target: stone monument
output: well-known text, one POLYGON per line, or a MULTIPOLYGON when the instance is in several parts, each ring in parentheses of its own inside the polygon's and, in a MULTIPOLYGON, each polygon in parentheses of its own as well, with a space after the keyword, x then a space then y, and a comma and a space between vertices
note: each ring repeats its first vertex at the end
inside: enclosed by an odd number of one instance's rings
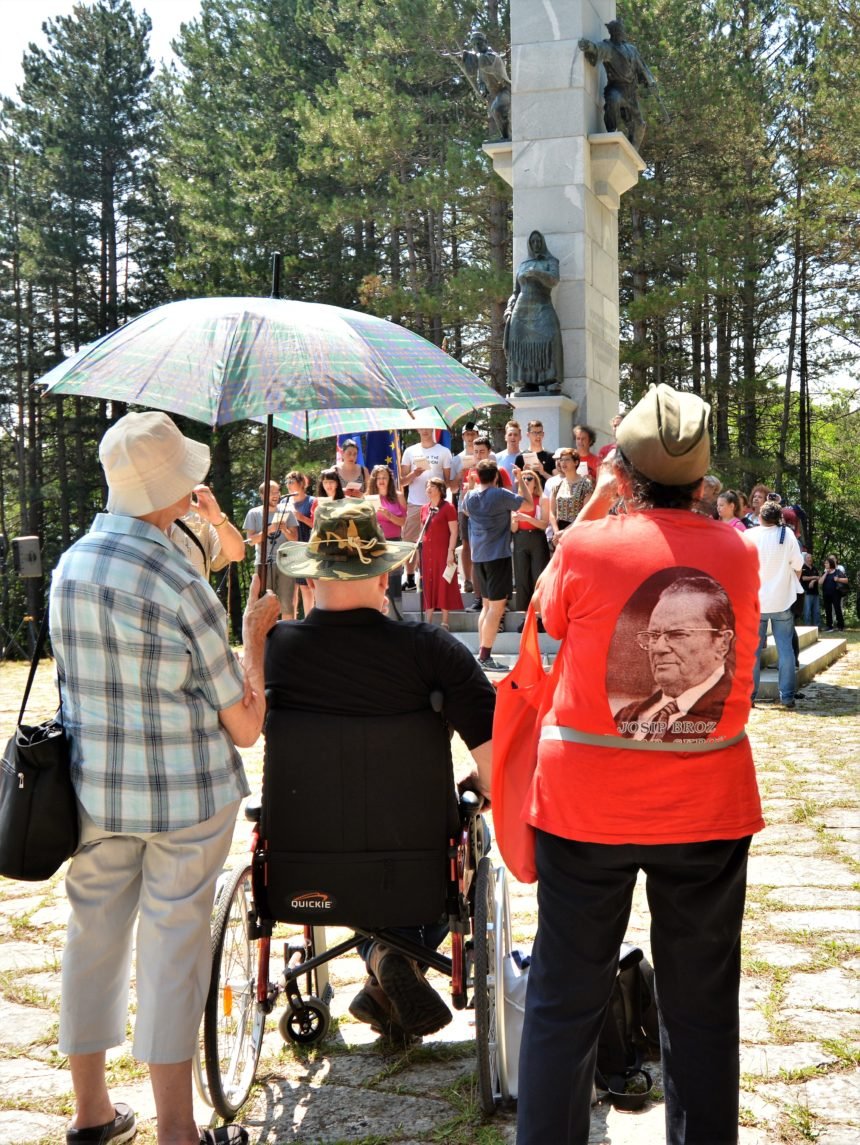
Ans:
POLYGON ((618 411, 619 369, 618 212, 621 194, 635 185, 645 164, 623 131, 607 132, 604 127, 603 90, 607 82, 603 67, 590 64, 578 41, 599 42, 615 17, 615 0, 511 0, 511 140, 484 144, 498 174, 513 186, 513 264, 516 269, 529 257, 528 240, 533 231, 540 232, 559 264, 559 281, 551 293, 560 326, 565 371, 559 393, 523 394, 512 399, 521 425, 536 416, 545 424, 547 449, 570 444, 573 419, 593 425, 599 430, 598 446, 611 440, 610 420, 618 411))

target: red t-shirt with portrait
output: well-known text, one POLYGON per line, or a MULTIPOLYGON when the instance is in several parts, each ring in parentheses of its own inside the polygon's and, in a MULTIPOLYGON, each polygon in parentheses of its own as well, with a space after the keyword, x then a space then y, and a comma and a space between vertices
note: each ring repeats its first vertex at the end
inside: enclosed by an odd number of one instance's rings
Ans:
POLYGON ((722 749, 696 753, 677 750, 682 743, 728 740, 743 731, 750 711, 759 621, 757 556, 736 532, 700 515, 678 510, 651 510, 580 523, 564 532, 546 574, 542 614, 547 633, 565 639, 553 702, 543 724, 601 736, 598 746, 542 738, 534 777, 524 810, 526 821, 550 833, 585 842, 658 844, 741 838, 763 828, 751 746, 745 737, 722 749), (634 750, 613 745, 634 740, 656 745, 634 750))

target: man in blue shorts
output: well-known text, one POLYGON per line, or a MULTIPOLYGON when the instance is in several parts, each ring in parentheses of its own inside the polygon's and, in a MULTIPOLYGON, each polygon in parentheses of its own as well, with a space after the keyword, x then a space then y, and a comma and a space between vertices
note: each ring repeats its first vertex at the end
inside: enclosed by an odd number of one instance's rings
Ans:
POLYGON ((512 587, 511 540, 511 513, 520 508, 524 501, 531 507, 533 499, 529 486, 522 482, 522 470, 515 466, 513 470, 517 493, 495 486, 499 466, 494 459, 480 460, 470 481, 471 487, 461 502, 461 509, 469 519, 469 525, 475 587, 483 601, 478 623, 479 645, 478 659, 484 670, 500 670, 501 666, 492 660, 491 651, 512 587))

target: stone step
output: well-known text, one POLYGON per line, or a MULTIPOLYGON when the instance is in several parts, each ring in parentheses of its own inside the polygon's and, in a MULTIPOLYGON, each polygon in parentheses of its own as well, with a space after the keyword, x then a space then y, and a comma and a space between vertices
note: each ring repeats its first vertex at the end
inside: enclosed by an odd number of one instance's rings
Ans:
MULTIPOLYGON (((827 637, 819 635, 819 630, 813 626, 799 626, 797 630, 800 649, 800 667, 797 674, 798 690, 846 652, 847 643, 844 637, 827 637)), ((525 613, 509 610, 505 615, 493 648, 493 659, 508 671, 514 666, 519 650, 520 636, 517 630, 523 621, 525 613)), ((769 635, 763 659, 758 698, 764 700, 774 700, 778 698, 777 656, 773 636, 769 635)), ((449 612, 450 631, 472 652, 478 653, 477 625, 479 613, 466 610, 449 612)), ((418 593, 404 593, 401 605, 406 621, 420 620, 418 593)), ((540 648, 547 667, 551 664, 560 643, 546 634, 539 634, 540 648)), ((464 604, 472 604, 474 595, 463 593, 464 604)))
MULTIPOLYGON (((820 637, 816 642, 800 648, 800 667, 797 672, 797 688, 800 689, 845 653, 847 649, 847 642, 845 637, 820 637)), ((778 699, 778 676, 776 667, 765 667, 762 671, 757 699, 774 700, 778 699)))
MULTIPOLYGON (((819 637, 819 630, 813 626, 796 626, 795 630, 798 636, 799 647, 803 650, 815 644, 819 637)), ((769 632, 767 640, 767 646, 763 654, 762 663, 764 667, 775 667, 777 660, 776 648, 773 636, 769 632)))

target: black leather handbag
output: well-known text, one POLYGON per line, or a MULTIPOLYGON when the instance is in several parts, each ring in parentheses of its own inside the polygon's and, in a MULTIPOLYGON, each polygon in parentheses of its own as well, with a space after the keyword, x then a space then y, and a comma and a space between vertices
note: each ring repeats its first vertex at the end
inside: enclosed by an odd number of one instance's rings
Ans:
POLYGON ((48 616, 46 610, 32 660, 19 716, 18 727, 5 746, 0 771, 0 875, 16 880, 35 881, 50 878, 77 848, 79 837, 79 812, 70 772, 70 752, 62 721, 62 706, 54 717, 36 726, 24 725, 23 720, 36 669, 44 647, 48 626, 48 616))

